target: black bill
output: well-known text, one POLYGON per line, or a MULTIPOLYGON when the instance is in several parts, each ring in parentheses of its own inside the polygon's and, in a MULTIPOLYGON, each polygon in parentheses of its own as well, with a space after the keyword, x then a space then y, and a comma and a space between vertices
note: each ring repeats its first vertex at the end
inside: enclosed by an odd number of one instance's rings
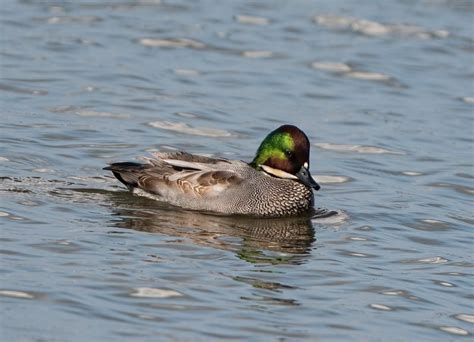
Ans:
POLYGON ((313 178, 310 172, 306 167, 302 166, 300 170, 295 174, 300 181, 304 184, 310 187, 315 189, 317 192, 320 188, 320 186, 313 178))

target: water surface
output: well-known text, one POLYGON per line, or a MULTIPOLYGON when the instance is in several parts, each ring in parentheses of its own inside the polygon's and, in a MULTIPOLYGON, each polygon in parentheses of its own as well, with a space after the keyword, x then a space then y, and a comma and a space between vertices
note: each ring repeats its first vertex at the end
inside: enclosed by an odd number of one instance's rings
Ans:
POLYGON ((0 208, 1 236, 0 335, 4 341, 55 340, 206 340, 210 338, 306 340, 450 340, 471 336, 474 330, 472 232, 474 183, 473 154, 473 6, 471 1, 318 1, 217 3, 213 1, 20 1, 3 3, 1 15, 0 208), (335 217, 271 220, 239 219, 186 212, 130 195, 102 167, 113 161, 126 161, 155 150, 178 150, 250 161, 259 143, 267 133, 283 123, 292 123, 305 130, 312 143, 311 172, 323 187, 316 195, 316 206, 339 212, 335 217))

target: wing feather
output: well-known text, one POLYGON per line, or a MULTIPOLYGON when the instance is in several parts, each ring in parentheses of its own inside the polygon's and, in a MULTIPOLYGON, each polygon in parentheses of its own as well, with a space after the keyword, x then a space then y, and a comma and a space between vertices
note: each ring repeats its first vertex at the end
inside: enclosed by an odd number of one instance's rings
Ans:
POLYGON ((139 177, 138 186, 144 191, 159 195, 163 195, 165 192, 174 191, 198 197, 207 196, 211 197, 217 195, 228 188, 241 183, 243 179, 232 171, 220 171, 182 171, 171 174, 158 176, 147 172, 139 177))
POLYGON ((231 163, 226 159, 219 159, 190 154, 185 152, 157 152, 152 154, 152 158, 144 157, 140 158, 148 163, 144 164, 128 163, 120 163, 112 164, 108 169, 113 171, 117 178, 125 184, 131 189, 138 188, 148 193, 159 196, 165 199, 177 198, 181 196, 204 197, 211 197, 216 196, 227 189, 242 182, 243 178, 237 173, 228 169, 231 163))

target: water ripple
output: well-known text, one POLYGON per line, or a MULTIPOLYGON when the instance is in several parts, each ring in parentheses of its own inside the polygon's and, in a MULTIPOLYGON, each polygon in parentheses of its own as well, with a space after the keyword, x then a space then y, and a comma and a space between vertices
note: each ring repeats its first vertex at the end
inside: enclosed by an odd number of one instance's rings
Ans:
POLYGON ((373 303, 375 304, 370 304, 369 306, 374 309, 384 311, 393 311, 393 308, 389 306, 382 304, 377 304, 373 303))
POLYGON ((266 18, 262 17, 253 16, 245 15, 238 15, 234 17, 236 21, 242 24, 255 25, 266 25, 270 23, 270 20, 266 18))
POLYGON ((439 329, 445 332, 455 335, 466 336, 470 335, 470 333, 466 330, 458 327, 450 326, 441 326, 439 329))
POLYGON ((332 15, 317 15, 313 17, 313 21, 317 24, 332 29, 345 30, 349 30, 353 32, 373 37, 389 35, 395 35, 412 37, 420 39, 446 38, 450 36, 450 32, 446 30, 436 30, 430 31, 416 25, 396 24, 384 24, 379 22, 355 18, 355 17, 332 15))
POLYGON ((32 294, 27 292, 22 291, 6 290, 0 290, 0 296, 10 297, 14 298, 27 299, 33 299, 36 297, 32 294))
POLYGON ((155 288, 135 288, 134 291, 129 295, 133 297, 155 298, 164 298, 179 297, 183 296, 182 294, 176 291, 172 290, 161 289, 155 288))
POLYGON ((361 145, 340 144, 330 143, 316 143, 315 146, 322 149, 339 152, 352 152, 370 154, 405 154, 402 152, 389 150, 381 147, 361 145))
POLYGON ((380 340, 394 335, 403 340, 442 340, 472 337, 474 318, 472 303, 472 153, 472 56, 473 52, 472 1, 300 2, 208 2, 143 0, 58 2, 9 1, 3 6, 0 147, 0 257, 2 321, 1 340, 70 340, 79 331, 82 340, 305 340, 380 340), (102 169, 109 161, 130 160, 146 151, 181 150, 250 161, 263 138, 274 128, 287 123, 302 127, 311 140, 311 171, 324 186, 315 196, 315 215, 272 220, 194 213, 134 195, 102 169))
POLYGON ((253 51, 243 51, 242 54, 243 57, 252 58, 268 58, 273 56, 273 52, 269 51, 261 50, 257 50, 253 51))
POLYGON ((181 47, 187 48, 202 49, 206 47, 204 43, 190 39, 184 38, 169 39, 149 38, 143 38, 139 40, 139 43, 145 46, 152 47, 176 48, 183 48, 181 47))
POLYGON ((474 324, 474 315, 464 314, 457 314, 459 315, 455 315, 454 317, 459 320, 474 324))
POLYGON ((205 127, 193 127, 185 123, 181 122, 159 121, 154 121, 149 123, 149 125, 155 128, 187 134, 200 136, 215 137, 230 137, 234 135, 231 132, 220 129, 209 128, 205 127))

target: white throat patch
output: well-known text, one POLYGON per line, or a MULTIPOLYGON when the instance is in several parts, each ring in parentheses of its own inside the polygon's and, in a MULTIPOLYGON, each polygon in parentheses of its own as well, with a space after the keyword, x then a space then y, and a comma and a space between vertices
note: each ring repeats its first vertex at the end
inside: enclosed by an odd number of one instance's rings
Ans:
POLYGON ((266 165, 259 165, 265 172, 271 175, 275 176, 279 178, 290 179, 298 179, 297 177, 292 174, 286 172, 282 170, 276 169, 266 165))

